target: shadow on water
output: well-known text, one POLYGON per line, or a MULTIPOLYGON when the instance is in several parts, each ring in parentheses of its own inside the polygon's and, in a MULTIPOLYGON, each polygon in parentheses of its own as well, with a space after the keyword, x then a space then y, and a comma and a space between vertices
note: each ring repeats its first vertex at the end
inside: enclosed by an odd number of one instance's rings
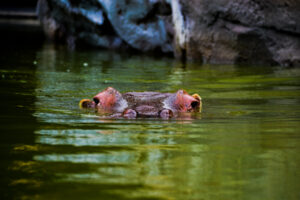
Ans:
POLYGON ((295 68, 287 69, 272 67, 211 66, 188 63, 184 66, 169 58, 159 58, 97 50, 69 51, 63 47, 46 44, 42 46, 30 46, 26 44, 13 46, 7 49, 1 48, 2 55, 0 59, 1 71, 1 140, 1 192, 6 198, 27 199, 203 199, 298 199, 300 188, 298 183, 300 162, 299 158, 300 148, 299 126, 300 108, 300 70, 295 68), (194 115, 192 120, 183 119, 161 120, 156 119, 118 120, 101 119, 95 112, 79 110, 78 105, 79 99, 91 97, 108 86, 112 86, 121 92, 136 91, 150 91, 173 92, 182 87, 190 93, 199 93, 204 100, 203 113, 194 115))
POLYGON ((35 137, 34 133, 38 124, 35 117, 33 116, 36 98, 34 94, 36 88, 35 67, 33 63, 36 56, 36 51, 42 46, 37 44, 42 42, 42 36, 29 33, 26 29, 32 27, 24 25, 21 32, 15 32, 17 28, 10 23, 0 21, 0 41, 1 45, 0 52, 0 85, 1 97, 0 102, 1 116, 0 124, 1 134, 0 145, 1 159, 0 163, 1 189, 0 193, 3 199, 10 199, 13 197, 22 196, 24 191, 30 184, 27 180, 34 178, 38 179, 38 174, 33 174, 28 171, 12 169, 17 165, 24 166, 32 161, 33 153, 22 150, 20 153, 15 153, 15 149, 19 146, 32 146, 35 142, 35 137), (19 181, 20 184, 15 184, 19 181), (33 42, 35 39, 37 43, 33 42))

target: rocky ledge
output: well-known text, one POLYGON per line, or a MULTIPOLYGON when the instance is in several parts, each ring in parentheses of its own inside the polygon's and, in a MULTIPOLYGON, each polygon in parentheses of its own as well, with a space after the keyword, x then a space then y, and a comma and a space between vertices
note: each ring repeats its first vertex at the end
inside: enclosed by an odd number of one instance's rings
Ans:
POLYGON ((191 0, 187 1, 183 0, 69 0, 39 0, 37 8, 38 15, 47 36, 54 41, 67 43, 71 49, 80 44, 86 44, 98 47, 112 49, 134 49, 144 52, 156 52, 170 54, 183 61, 190 60, 200 61, 204 63, 223 64, 252 64, 292 66, 300 66, 300 0, 191 0))

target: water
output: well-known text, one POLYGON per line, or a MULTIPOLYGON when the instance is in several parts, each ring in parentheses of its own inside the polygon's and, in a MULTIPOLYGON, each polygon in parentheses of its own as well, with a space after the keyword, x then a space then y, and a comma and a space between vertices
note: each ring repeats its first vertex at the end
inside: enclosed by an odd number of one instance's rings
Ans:
POLYGON ((210 200, 239 199, 244 200, 253 199, 300 199, 300 119, 300 69, 259 66, 224 66, 202 65, 196 63, 183 65, 170 58, 159 58, 96 50, 69 51, 65 48, 45 43, 43 46, 28 47, 28 44, 17 48, 1 47, 0 78, 1 132, 0 136, 1 160, 1 194, 6 199, 151 199, 171 200, 184 199, 210 200), (203 100, 203 113, 197 114, 191 119, 184 118, 167 120, 156 119, 116 120, 103 119, 93 112, 78 109, 79 99, 91 97, 108 86, 112 86, 121 92, 136 91, 150 91, 173 92, 181 88, 190 93, 199 93, 203 100))

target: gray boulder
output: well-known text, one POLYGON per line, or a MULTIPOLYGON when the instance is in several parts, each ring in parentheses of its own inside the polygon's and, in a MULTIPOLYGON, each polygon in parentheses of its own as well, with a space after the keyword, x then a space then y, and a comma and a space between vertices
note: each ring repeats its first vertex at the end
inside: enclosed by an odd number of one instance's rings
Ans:
POLYGON ((252 0, 191 0, 187 1, 181 0, 172 0, 173 19, 175 28, 175 50, 176 56, 183 59, 196 60, 201 60, 205 63, 230 64, 280 64, 286 66, 299 66, 300 56, 300 1, 294 0, 266 0, 262 1, 252 0))
POLYGON ((164 52, 172 52, 172 39, 168 33, 167 27, 166 23, 171 23, 171 12, 170 8, 162 9, 166 4, 160 1, 137 0, 133 1, 117 0, 92 0, 88 1, 80 0, 39 0, 37 10, 39 18, 48 37, 56 41, 65 41, 72 48, 81 42, 100 47, 109 48, 133 48, 142 51, 153 51, 158 50, 164 52))
POLYGON ((216 64, 264 64, 288 66, 300 66, 300 0, 191 0, 187 1, 183 0, 69 0, 39 0, 37 11, 41 22, 48 37, 52 40, 66 42, 72 49, 78 44, 82 43, 104 48, 125 49, 129 48, 144 52, 154 51, 155 52, 172 53, 181 60, 193 60, 216 64))
MULTIPOLYGON (((119 36, 127 43, 132 47, 139 50, 143 51, 147 51, 159 49, 165 52, 172 52, 173 49, 171 45, 172 41, 168 36, 166 27, 167 19, 163 18, 164 12, 159 12, 162 10, 158 9, 163 6, 164 2, 157 0, 130 0, 132 1, 124 0, 99 0, 105 11, 109 20, 119 36)), ((171 14, 171 9, 168 13, 171 14)))

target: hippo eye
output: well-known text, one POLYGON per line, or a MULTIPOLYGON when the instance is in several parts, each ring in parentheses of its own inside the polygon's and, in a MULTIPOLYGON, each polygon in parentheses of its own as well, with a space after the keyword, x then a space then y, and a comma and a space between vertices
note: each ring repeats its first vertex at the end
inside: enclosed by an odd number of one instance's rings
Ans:
POLYGON ((194 108, 198 107, 199 106, 199 102, 198 101, 194 101, 191 103, 191 107, 194 108))
POLYGON ((98 102, 99 104, 99 99, 97 98, 93 98, 93 100, 97 106, 98 102))

